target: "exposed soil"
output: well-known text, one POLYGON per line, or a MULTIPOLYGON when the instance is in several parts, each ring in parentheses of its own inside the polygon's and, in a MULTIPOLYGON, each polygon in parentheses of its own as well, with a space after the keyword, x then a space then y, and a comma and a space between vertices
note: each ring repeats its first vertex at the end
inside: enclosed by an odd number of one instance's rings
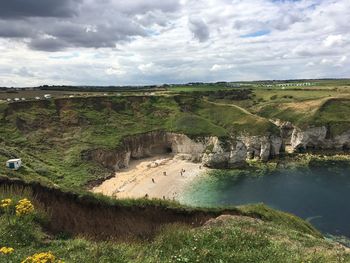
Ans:
POLYGON ((102 240, 110 239, 119 240, 148 239, 154 237, 165 225, 172 224, 184 224, 196 227, 203 225, 205 222, 222 214, 238 215, 242 212, 233 208, 227 210, 206 211, 197 209, 173 208, 156 202, 148 204, 123 205, 122 203, 111 204, 101 201, 95 197, 68 192, 64 192, 56 188, 51 188, 35 183, 28 183, 15 179, 10 179, 6 177, 0 177, 0 185, 7 188, 12 192, 32 192, 32 199, 37 207, 42 207, 43 210, 50 214, 50 219, 47 224, 47 230, 52 233, 68 233, 73 235, 102 240))

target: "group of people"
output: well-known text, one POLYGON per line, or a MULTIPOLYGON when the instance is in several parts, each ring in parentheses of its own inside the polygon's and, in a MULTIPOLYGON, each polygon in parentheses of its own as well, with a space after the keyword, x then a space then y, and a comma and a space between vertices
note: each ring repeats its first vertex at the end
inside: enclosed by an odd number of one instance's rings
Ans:
MULTIPOLYGON (((186 170, 182 168, 180 172, 180 175, 183 176, 186 171, 186 170)), ((163 171, 163 176, 167 176, 167 172, 165 171, 163 171)), ((155 184, 155 180, 154 178, 151 179, 153 184, 154 182, 155 184)), ((145 194, 145 198, 148 198, 149 197, 147 193, 145 194)), ((200 169, 202 168, 200 164, 199 169, 200 169)), ((164 201, 165 200, 165 196, 163 196, 164 201)), ((172 198, 175 199, 175 197, 172 198)), ((176 192, 175 193, 176 195, 176 192)))

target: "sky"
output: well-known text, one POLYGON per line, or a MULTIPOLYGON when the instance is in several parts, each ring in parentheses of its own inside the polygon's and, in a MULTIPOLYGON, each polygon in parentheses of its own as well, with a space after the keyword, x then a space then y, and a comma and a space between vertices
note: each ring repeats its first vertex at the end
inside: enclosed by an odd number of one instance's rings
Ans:
POLYGON ((75 85, 133 85, 175 83, 255 80, 274 79, 321 78, 345 78, 350 76, 350 0, 58 0, 12 0, 0 2, 0 86, 75 85))

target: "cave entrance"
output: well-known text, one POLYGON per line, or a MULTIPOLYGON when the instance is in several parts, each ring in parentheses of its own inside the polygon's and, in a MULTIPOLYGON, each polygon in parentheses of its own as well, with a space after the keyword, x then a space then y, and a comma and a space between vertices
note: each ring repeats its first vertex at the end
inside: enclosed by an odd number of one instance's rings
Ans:
POLYGON ((168 145, 159 144, 157 145, 153 145, 150 149, 150 154, 153 155, 170 154, 173 152, 171 147, 168 145))
POLYGON ((311 144, 307 144, 306 147, 306 151, 312 152, 318 149, 317 148, 315 145, 311 144))

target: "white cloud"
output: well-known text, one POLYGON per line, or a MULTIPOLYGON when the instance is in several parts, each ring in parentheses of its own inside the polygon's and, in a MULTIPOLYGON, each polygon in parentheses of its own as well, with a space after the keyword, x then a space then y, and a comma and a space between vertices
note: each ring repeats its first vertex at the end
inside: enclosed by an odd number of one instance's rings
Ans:
POLYGON ((235 66, 230 64, 226 64, 222 65, 214 64, 211 68, 210 70, 216 72, 214 71, 228 70, 234 68, 235 66))
POLYGON ((107 68, 105 72, 106 72, 107 75, 124 75, 126 72, 123 70, 119 68, 114 67, 111 67, 107 68))
POLYGON ((154 64, 151 62, 152 63, 143 64, 139 65, 138 68, 141 72, 145 74, 153 71, 151 70, 154 68, 154 64))
POLYGON ((324 41, 324 43, 323 41, 325 47, 331 47, 335 45, 339 45, 343 44, 344 40, 342 35, 340 34, 338 35, 329 35, 324 41))

